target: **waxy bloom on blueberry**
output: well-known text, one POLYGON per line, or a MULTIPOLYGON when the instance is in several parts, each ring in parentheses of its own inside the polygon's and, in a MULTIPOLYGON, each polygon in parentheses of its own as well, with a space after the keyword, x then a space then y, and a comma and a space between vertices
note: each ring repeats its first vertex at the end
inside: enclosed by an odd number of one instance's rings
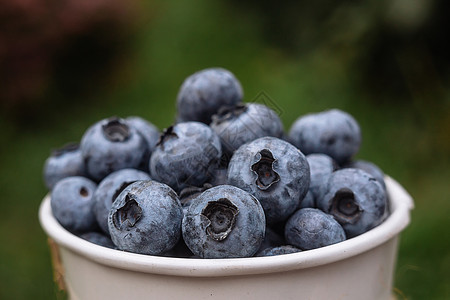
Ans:
POLYGON ((234 151, 244 144, 261 137, 270 136, 281 138, 283 134, 283 125, 278 115, 271 109, 263 104, 251 103, 240 103, 231 107, 224 107, 219 110, 218 114, 214 115, 212 119, 211 128, 217 133, 221 140, 223 153, 230 158, 234 151))
POLYGON ((181 204, 175 192, 167 185, 149 180, 151 181, 136 181, 125 188, 119 195, 114 202, 110 211, 108 219, 109 232, 112 240, 117 247, 121 250, 137 253, 155 255, 159 255, 173 248, 177 243, 181 234, 181 223, 183 215, 181 204))
POLYGON ((381 184, 371 175, 363 170, 350 168, 345 168, 332 173, 321 198, 317 199, 317 206, 325 212, 331 214, 341 224, 345 231, 348 238, 354 237, 367 231, 380 224, 387 217, 387 194, 381 184))
POLYGON ((185 243, 196 256, 203 258, 221 258, 244 257, 253 256, 259 248, 264 238, 266 224, 263 210, 258 200, 248 193, 238 188, 227 185, 221 185, 207 190, 193 200, 186 213, 183 219, 182 228, 182 232, 185 243))
POLYGON ((243 91, 241 85, 234 75, 230 71, 220 68, 209 68, 197 72, 186 78, 181 87, 177 96, 177 122, 195 121, 202 122, 206 124, 210 124, 212 115, 216 114, 221 107, 226 106, 232 106, 242 101, 243 91))
POLYGON ((280 139, 273 137, 263 137, 241 146, 233 155, 228 168, 228 184, 238 187, 254 195, 261 203, 264 209, 267 221, 270 224, 284 221, 296 210, 308 189, 310 181, 310 175, 309 166, 305 157, 299 150, 289 143, 280 139))
POLYGON ((306 208, 296 211, 289 219, 286 223, 285 230, 285 237, 287 242, 303 250, 309 250, 334 244, 345 240, 346 236, 344 231, 340 224, 331 216, 318 209, 310 208, 306 208))
POLYGON ((114 117, 102 120, 89 127, 82 138, 80 146, 87 172, 94 180, 101 180, 109 174, 115 171, 126 168, 138 168, 142 162, 146 153, 148 150, 148 146, 141 134, 124 119, 114 117))
POLYGON ((326 154, 335 160, 338 164, 342 165, 348 161, 358 152, 361 142, 361 133, 359 125, 351 115, 338 109, 334 109, 316 113, 312 113, 299 117, 292 126, 289 133, 289 140, 306 155, 314 153, 322 153, 326 154))
POLYGON ((186 122, 184 123, 179 123, 165 130, 161 138, 150 159, 150 172, 152 179, 162 182, 170 186, 177 192, 179 192, 186 187, 193 186, 201 187, 212 176, 218 166, 221 155, 221 147, 219 137, 213 132, 209 126, 199 122, 186 122))
POLYGON ((44 166, 43 175, 45 183, 47 188, 51 190, 58 181, 64 178, 71 176, 86 176, 84 161, 78 144, 72 143, 66 145, 59 149, 52 151, 51 155, 46 159, 44 166))
POLYGON ((85 232, 94 230, 98 227, 93 210, 94 203, 93 196, 97 186, 94 182, 87 178, 79 176, 71 176, 58 181, 51 192, 51 206, 53 214, 58 221, 63 227, 72 232, 85 232))

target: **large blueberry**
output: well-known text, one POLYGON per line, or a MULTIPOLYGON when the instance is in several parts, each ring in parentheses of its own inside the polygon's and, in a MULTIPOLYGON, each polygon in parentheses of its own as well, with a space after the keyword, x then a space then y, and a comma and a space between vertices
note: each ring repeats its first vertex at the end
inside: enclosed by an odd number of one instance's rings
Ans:
POLYGON ((364 171, 359 169, 345 168, 332 173, 329 179, 324 192, 322 196, 317 199, 317 207, 334 216, 337 221, 342 225, 348 238, 354 237, 367 231, 380 224, 387 217, 387 196, 385 190, 375 177, 364 171))
POLYGON ((310 181, 310 174, 308 162, 303 154, 295 147, 289 143, 280 139, 272 137, 263 137, 241 146, 233 155, 228 168, 228 184, 238 187, 254 195, 261 203, 264 209, 267 221, 270 224, 286 220, 298 207, 300 199, 303 199, 308 189, 310 181))
POLYGON ((114 244, 121 250, 137 253, 155 255, 159 255, 173 248, 177 243, 181 234, 181 223, 183 215, 182 211, 181 204, 175 192, 167 185, 149 180, 151 181, 137 181, 131 184, 122 191, 113 203, 108 220, 109 231, 114 244))
POLYGON ((203 258, 220 258, 249 257, 254 255, 260 246, 264 237, 266 224, 263 210, 257 199, 250 194, 238 188, 227 185, 222 185, 209 189, 193 200, 186 214, 183 219, 182 228, 182 232, 185 243, 196 256, 203 258))
POLYGON ((162 182, 170 186, 178 192, 188 186, 201 186, 212 176, 218 165, 221 155, 221 147, 219 137, 213 132, 209 126, 199 122, 187 122, 179 123, 166 129, 152 155, 150 161, 150 172, 152 179, 162 182))
POLYGON ((66 145, 59 149, 52 151, 51 155, 46 159, 44 166, 43 175, 45 183, 48 189, 51 190, 58 181, 64 178, 71 176, 86 176, 84 161, 78 144, 72 143, 66 145))
POLYGON ((94 203, 93 196, 97 186, 92 180, 79 176, 71 176, 58 181, 51 192, 51 207, 54 216, 63 227, 72 232, 81 232, 92 231, 98 228, 93 209, 94 203))
POLYGON ((305 208, 297 211, 287 220, 285 228, 285 237, 287 242, 303 250, 309 250, 334 244, 345 240, 346 236, 342 226, 330 215, 318 209, 310 208, 305 208))
POLYGON ((105 177, 99 184, 94 194, 94 211, 98 224, 103 232, 109 235, 108 222, 108 216, 113 202, 123 189, 134 181, 143 180, 150 180, 150 175, 140 170, 126 168, 128 169, 122 169, 114 172, 105 177))
POLYGON ((278 115, 271 109, 263 104, 251 103, 240 103, 234 106, 221 108, 218 113, 212 117, 211 127, 220 137, 224 154, 231 157, 232 153, 242 145, 261 137, 270 136, 281 138, 283 134, 283 125, 278 115))
POLYGON ((302 151, 306 155, 313 153, 323 153, 328 155, 334 159, 338 164, 343 164, 350 160, 352 156, 358 152, 361 142, 361 133, 359 125, 351 115, 343 111, 337 109, 333 109, 321 112, 308 114, 298 118, 293 124, 289 133, 289 140, 302 151))
POLYGON ((242 101, 243 93, 241 85, 234 75, 230 71, 220 68, 210 68, 196 72, 185 79, 179 91, 177 98, 177 118, 178 122, 195 121, 202 122, 208 124, 211 122, 211 117, 223 106, 232 106, 242 101))
POLYGON ((87 170, 87 173, 94 179, 99 181, 109 174, 115 171, 126 168, 138 168, 148 150, 147 144, 141 134, 132 126, 130 126, 126 120, 120 118, 112 117, 112 118, 101 120, 90 127, 83 135, 80 146, 87 170))

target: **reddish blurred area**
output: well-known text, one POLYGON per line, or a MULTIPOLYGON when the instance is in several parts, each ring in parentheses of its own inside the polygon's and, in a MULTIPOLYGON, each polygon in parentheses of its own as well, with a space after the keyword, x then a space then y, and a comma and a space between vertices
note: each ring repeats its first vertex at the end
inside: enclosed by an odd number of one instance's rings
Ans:
MULTIPOLYGON (((112 62, 105 57, 112 57, 123 39, 127 37, 134 29, 135 22, 138 12, 138 5, 137 1, 103 0, 0 0, 0 99, 3 109, 15 109, 34 102, 44 101, 45 94, 51 86, 55 85, 55 78, 60 77, 58 72, 69 73, 73 67, 84 70, 75 75, 82 76, 88 74, 90 70, 98 67, 97 63, 104 66, 112 62), (75 46, 83 48, 83 41, 89 45, 79 52, 75 46), (84 60, 87 65, 80 66, 84 60)), ((78 84, 83 85, 83 78, 76 78, 78 84)), ((92 80, 88 76, 85 80, 92 80)))

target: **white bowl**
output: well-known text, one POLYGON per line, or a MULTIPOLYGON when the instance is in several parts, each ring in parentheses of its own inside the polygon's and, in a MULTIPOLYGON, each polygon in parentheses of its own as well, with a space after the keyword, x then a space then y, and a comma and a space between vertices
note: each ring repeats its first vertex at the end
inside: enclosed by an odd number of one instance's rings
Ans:
POLYGON ((413 207, 413 201, 407 192, 392 178, 385 177, 390 204, 391 214, 382 224, 364 234, 334 245, 307 251, 279 256, 225 259, 199 259, 160 257, 130 253, 102 247, 86 241, 72 234, 63 228, 52 215, 49 196, 45 197, 40 207, 39 216, 41 225, 56 246, 54 253, 54 266, 59 275, 63 277, 68 293, 71 299, 176 299, 339 299, 391 299, 393 276, 397 254, 397 244, 399 233, 410 223, 410 211, 413 207))

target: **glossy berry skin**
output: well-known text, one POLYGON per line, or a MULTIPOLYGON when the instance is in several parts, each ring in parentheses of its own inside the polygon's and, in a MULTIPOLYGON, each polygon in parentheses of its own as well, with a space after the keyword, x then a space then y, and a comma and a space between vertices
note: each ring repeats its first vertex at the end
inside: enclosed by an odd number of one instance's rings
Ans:
POLYGON ((150 180, 150 175, 140 170, 126 168, 128 169, 122 169, 114 172, 105 177, 99 184, 94 194, 94 212, 97 221, 101 229, 105 234, 109 235, 108 221, 108 217, 112 204, 123 189, 130 184, 139 180, 150 180))
POLYGON ((218 165, 221 155, 221 147, 219 137, 213 132, 209 126, 199 122, 187 122, 179 123, 165 130, 161 138, 150 159, 150 174, 153 179, 171 186, 176 192, 180 192, 184 188, 190 186, 195 186, 200 187, 211 177, 218 165))
POLYGON ((64 178, 71 176, 86 176, 84 161, 78 144, 68 144, 59 149, 52 151, 51 155, 46 159, 44 166, 43 175, 46 186, 50 191, 58 181, 64 178))
POLYGON ((289 219, 286 223, 285 230, 285 238, 288 243, 303 250, 310 250, 334 244, 345 240, 346 236, 344 231, 340 224, 331 216, 318 209, 310 208, 306 208, 296 211, 289 219))
POLYGON ((116 249, 116 247, 112 241, 109 237, 101 233, 97 232, 88 232, 81 234, 79 237, 81 238, 97 245, 113 249, 116 249))
POLYGON ((363 160, 354 160, 356 161, 352 161, 344 166, 344 168, 355 168, 363 170, 370 174, 376 179, 380 182, 384 189, 386 189, 384 178, 384 173, 378 166, 371 162, 363 160))
POLYGON ((233 155, 228 168, 228 184, 238 187, 254 195, 261 203, 264 209, 268 224, 285 221, 297 208, 301 198, 302 200, 308 189, 310 181, 310 175, 309 166, 305 157, 299 150, 289 143, 280 139, 272 137, 263 137, 241 146, 233 155))
POLYGON ((317 206, 325 212, 331 214, 341 224, 345 231, 348 238, 354 237, 367 231, 380 224, 387 217, 387 196, 385 190, 377 180, 371 175, 363 170, 350 168, 344 168, 336 171, 331 175, 321 198, 317 200, 317 206))
POLYGON ((295 253, 303 251, 302 250, 298 248, 291 245, 282 245, 282 246, 267 248, 260 252, 257 256, 263 257, 264 256, 274 256, 288 254, 295 253))
POLYGON ((230 71, 220 68, 209 68, 197 72, 186 78, 181 87, 177 96, 177 122, 195 121, 202 122, 206 124, 210 124, 212 115, 216 114, 222 106, 233 106, 242 101, 243 93, 241 85, 234 75, 230 71))
POLYGON ((183 215, 181 205, 177 195, 169 186, 155 181, 137 181, 131 184, 122 191, 113 203, 108 220, 109 231, 113 242, 120 250, 143 254, 155 255, 159 255, 173 248, 177 243, 181 234, 181 223, 183 215))
POLYGON ((146 120, 140 117, 136 116, 130 116, 125 119, 129 125, 135 128, 142 136, 147 144, 147 150, 139 167, 142 171, 149 172, 148 168, 148 164, 151 154, 156 146, 159 139, 160 135, 159 129, 154 125, 146 120))
POLYGON ((99 181, 111 173, 118 170, 126 168, 138 168, 144 158, 145 154, 148 150, 147 144, 141 134, 124 119, 113 117, 114 118, 104 119, 96 123, 86 130, 82 138, 80 146, 87 172, 94 180, 99 181))
POLYGON ((93 196, 97 186, 92 180, 79 176, 71 176, 58 181, 51 192, 51 206, 53 215, 63 227, 72 232, 78 233, 90 231, 97 229, 97 224, 93 210, 94 201, 93 200, 93 196))
POLYGON ((308 114, 298 118, 293 124, 289 133, 289 140, 306 155, 314 153, 322 153, 326 154, 335 160, 340 165, 344 164, 352 158, 359 150, 361 142, 361 133, 359 125, 351 115, 343 111, 337 109, 333 109, 321 112, 308 114))
POLYGON ((191 251, 197 256, 203 258, 225 258, 248 257, 253 256, 260 246, 264 238, 266 224, 263 210, 257 199, 248 193, 236 187, 227 185, 223 185, 209 189, 193 200, 188 210, 183 219, 182 228, 183 239, 191 251))
POLYGON ((271 109, 263 104, 251 103, 240 103, 232 107, 223 107, 217 114, 212 117, 211 128, 217 133, 221 140, 223 153, 231 158, 232 153, 242 145, 246 143, 262 137, 269 136, 281 138, 283 134, 283 125, 278 115, 271 109))

